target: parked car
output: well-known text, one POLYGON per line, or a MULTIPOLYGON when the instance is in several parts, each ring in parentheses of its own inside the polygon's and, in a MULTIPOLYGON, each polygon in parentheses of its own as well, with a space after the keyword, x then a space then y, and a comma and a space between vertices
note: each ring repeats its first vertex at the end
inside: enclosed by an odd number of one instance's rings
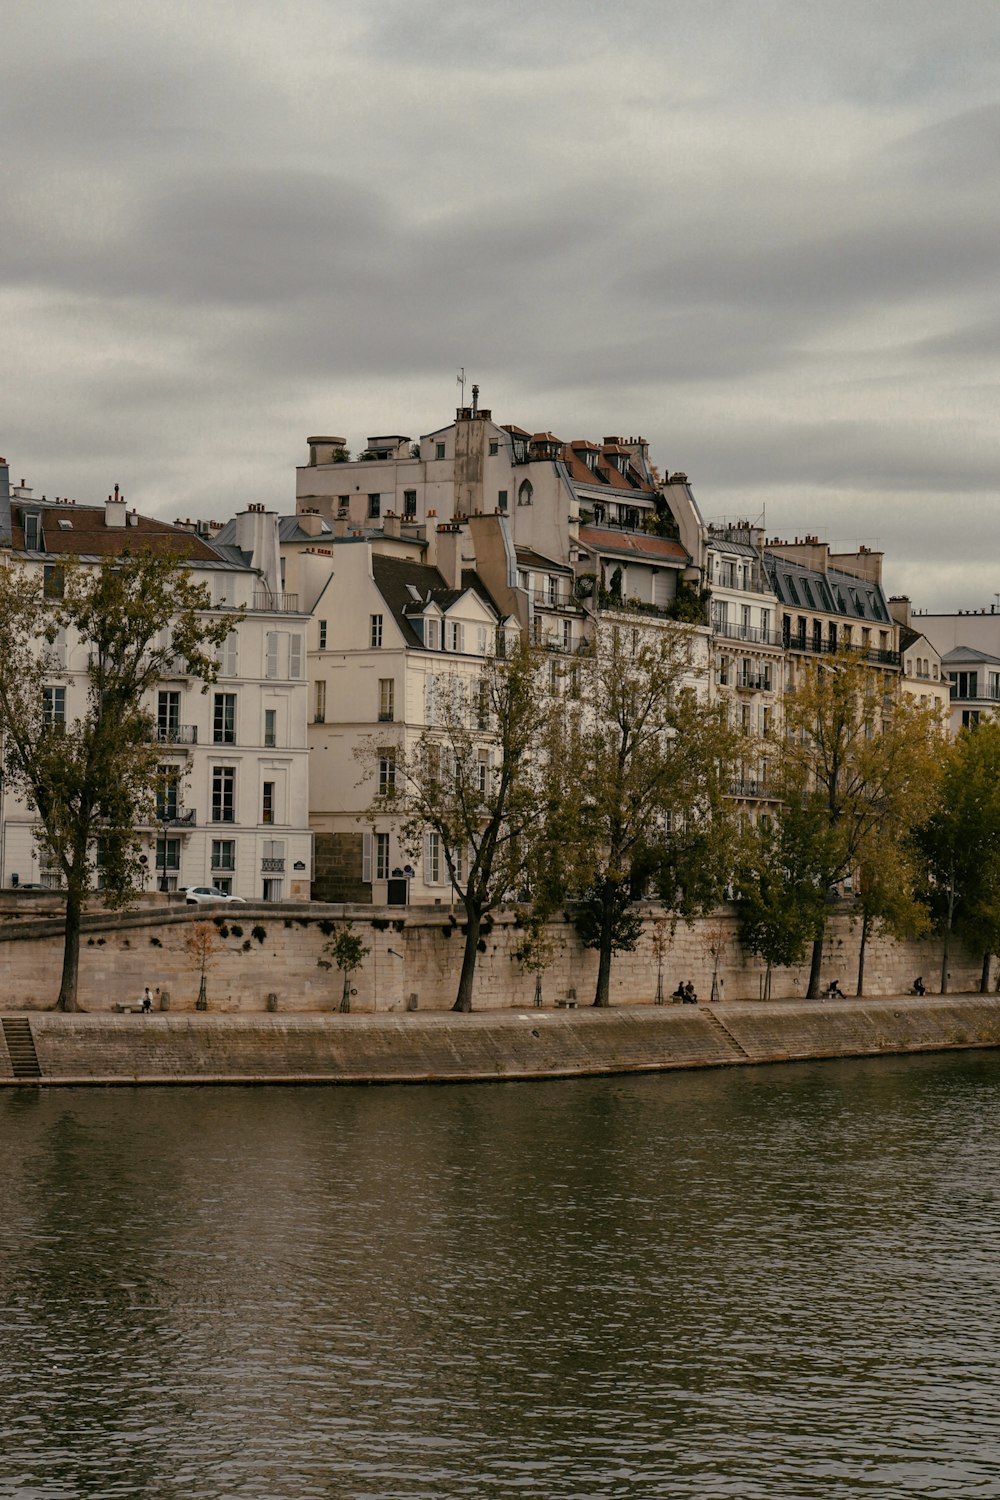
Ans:
POLYGON ((223 902, 245 904, 244 898, 227 893, 214 887, 195 886, 186 888, 184 892, 187 904, 195 905, 204 903, 223 902))

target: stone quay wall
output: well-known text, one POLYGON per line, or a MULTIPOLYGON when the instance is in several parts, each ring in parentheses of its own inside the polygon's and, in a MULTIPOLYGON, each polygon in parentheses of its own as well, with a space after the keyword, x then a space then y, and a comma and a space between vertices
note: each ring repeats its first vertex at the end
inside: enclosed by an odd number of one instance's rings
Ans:
MULTIPOLYGON (((463 947, 460 913, 445 909, 291 904, 190 908, 166 898, 149 896, 128 914, 93 911, 86 917, 80 957, 80 1002, 83 1010, 112 1012, 116 1006, 136 1004, 146 984, 175 1011, 195 1010, 201 971, 189 945, 194 928, 209 926, 215 946, 205 973, 208 1008, 212 1013, 323 1012, 339 1010, 344 979, 323 949, 331 933, 348 918, 371 951, 351 979, 353 1011, 449 1010, 456 995, 463 947)), ((764 966, 739 946, 734 915, 726 909, 691 926, 657 927, 657 910, 651 907, 637 951, 614 957, 610 1000, 616 1005, 653 1004, 658 980, 657 941, 663 941, 662 980, 667 999, 680 980, 692 980, 702 1001, 710 999, 717 958, 718 1001, 759 1000, 763 994, 764 966)), ((55 1003, 62 960, 62 925, 57 897, 28 898, 27 893, 15 900, 0 899, 0 1004, 8 1012, 48 1010, 55 1003)), ((474 1004, 477 1011, 532 1006, 536 979, 515 957, 524 933, 505 912, 484 936, 478 964, 474 1004)), ((936 941, 898 944, 880 939, 868 945, 865 988, 867 997, 905 994, 919 973, 930 991, 939 988, 940 946, 936 941)), ((551 927, 558 944, 555 962, 541 975, 544 1007, 576 999, 582 1008, 592 1001, 598 955, 581 947, 571 923, 558 919, 551 927)), ((858 938, 845 910, 831 913, 825 945, 823 982, 836 978, 846 995, 856 992, 858 938)), ((979 989, 979 958, 954 948, 948 990, 958 994, 979 989)), ((773 971, 771 993, 773 999, 804 998, 809 970, 802 966, 773 971)))
POLYGON ((229 1015, 68 1015, 48 1013, 2 1019, 0 1026, 0 1085, 275 1083, 393 1083, 524 1080, 1000 1046, 1000 1003, 994 997, 969 997, 833 1002, 774 1001, 689 1007, 484 1011, 471 1014, 229 1015), (24 1032, 31 1034, 26 1060, 24 1032))

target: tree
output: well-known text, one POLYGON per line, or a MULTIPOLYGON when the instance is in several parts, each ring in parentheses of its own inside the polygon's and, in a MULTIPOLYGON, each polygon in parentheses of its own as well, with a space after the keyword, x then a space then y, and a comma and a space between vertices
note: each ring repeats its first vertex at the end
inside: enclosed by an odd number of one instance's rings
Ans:
POLYGON ((798 797, 787 801, 770 822, 761 821, 744 835, 735 880, 740 942, 748 950, 764 959, 766 966, 763 999, 770 997, 772 969, 800 963, 822 913, 821 909, 825 896, 815 879, 810 854, 818 833, 816 812, 798 797))
POLYGON ((214 962, 223 945, 216 930, 210 922, 199 922, 192 925, 184 940, 186 949, 190 955, 200 978, 196 1009, 207 1010, 207 972, 214 962))
POLYGON ((701 703, 693 687, 692 631, 676 623, 632 628, 616 625, 603 629, 591 654, 581 664, 581 707, 567 733, 564 754, 554 763, 561 780, 560 801, 574 810, 572 831, 567 829, 576 888, 582 892, 576 923, 583 942, 599 953, 594 1006, 608 1006, 613 954, 634 948, 643 924, 633 904, 652 888, 675 920, 688 920, 719 902, 724 884, 727 815, 726 796, 735 741, 720 710, 701 703))
POLYGON ((868 941, 872 935, 883 933, 898 939, 919 937, 930 928, 931 919, 927 904, 920 896, 922 861, 911 830, 894 827, 879 829, 879 835, 861 850, 857 866, 858 888, 854 900, 860 931, 857 986, 858 997, 864 994, 865 962, 868 941))
MULTIPOLYGON (((44 853, 60 872, 66 891, 65 940, 58 1008, 76 1010, 82 914, 100 853, 103 901, 119 907, 132 897, 140 869, 138 824, 153 821, 159 759, 144 701, 149 690, 175 663, 207 685, 217 674, 215 652, 233 627, 232 611, 222 620, 207 618, 208 590, 192 582, 179 560, 126 552, 90 568, 68 558, 61 575, 62 597, 47 597, 38 573, 16 565, 0 570, 0 722, 8 787, 38 815, 37 839, 44 853), (64 664, 65 652, 88 654, 86 702, 74 718, 64 720, 52 682, 71 682, 64 664)), ((72 685, 64 697, 72 703, 72 685)))
POLYGON ((988 990, 990 956, 1000 950, 1000 723, 989 719, 970 729, 961 730, 955 742, 946 749, 938 804, 919 831, 919 844, 928 863, 928 898, 942 942, 941 993, 947 993, 952 933, 956 930, 982 957, 981 991, 988 990))
POLYGON ((359 758, 370 774, 380 764, 380 788, 370 804, 373 817, 397 816, 400 842, 415 861, 421 857, 444 873, 465 914, 463 960, 454 1011, 466 1012, 472 1009, 475 969, 486 919, 497 906, 521 892, 535 863, 532 851, 542 835, 544 820, 541 769, 552 728, 543 677, 548 655, 522 641, 506 656, 485 658, 478 679, 467 679, 455 673, 437 683, 436 722, 424 729, 411 745, 360 747, 359 758))
POLYGON ((815 885, 817 898, 813 911, 812 952, 808 996, 819 996, 828 897, 840 882, 855 875, 864 854, 887 829, 900 836, 923 820, 931 806, 941 742, 935 712, 904 694, 897 677, 870 666, 862 654, 844 649, 807 668, 803 680, 785 702, 786 743, 781 766, 784 800, 800 807, 811 830, 803 872, 815 885))
POLYGON ((324 951, 329 952, 344 976, 340 1012, 350 1013, 351 975, 362 963, 367 954, 371 951, 369 945, 365 944, 360 935, 354 932, 352 923, 348 921, 324 946, 324 951))
POLYGON ((535 973, 534 1003, 536 1007, 542 1007, 542 975, 556 960, 564 946, 562 938, 552 931, 550 923, 551 912, 535 906, 526 917, 521 917, 524 933, 521 943, 513 955, 528 972, 535 973))

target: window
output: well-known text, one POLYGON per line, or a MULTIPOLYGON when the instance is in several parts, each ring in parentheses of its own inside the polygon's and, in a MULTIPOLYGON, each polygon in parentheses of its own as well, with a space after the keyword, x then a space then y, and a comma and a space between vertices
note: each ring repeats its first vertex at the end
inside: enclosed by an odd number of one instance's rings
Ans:
POLYGON ((478 787, 479 793, 485 797, 488 791, 489 783, 490 752, 482 748, 478 753, 477 767, 478 787))
POLYGON ((489 649, 489 631, 487 626, 479 626, 477 629, 477 654, 481 656, 487 656, 489 649))
POLYGON ((499 444, 498 440, 491 440, 489 443, 489 456, 498 456, 499 444))
POLYGON ((327 620, 320 620, 318 623, 318 645, 319 649, 326 649, 327 645, 327 620))
POLYGON ((508 509, 508 489, 503 489, 498 491, 497 509, 502 513, 506 513, 508 509))
POLYGON ((368 517, 372 519, 380 518, 381 497, 380 493, 368 493, 368 517))
POLYGON ((382 646, 383 634, 383 618, 382 614, 372 614, 370 617, 370 635, 369 640, 371 648, 379 648, 382 646))
POLYGON ((37 514, 24 515, 23 520, 25 550, 32 551, 41 550, 41 515, 37 514))
POLYGON ((446 626, 447 638, 447 649, 454 652, 462 652, 464 648, 464 626, 459 622, 447 622, 446 626))
POLYGON ((65 570, 63 565, 44 565, 43 594, 45 598, 54 599, 61 599, 64 594, 65 570))
POLYGON ((435 457, 437 460, 441 460, 445 458, 445 442, 435 442, 435 457))
POLYGON ((751 626, 750 623, 750 617, 751 613, 749 605, 741 605, 741 633, 743 639, 749 639, 751 626))
POLYGON ((524 480, 521 484, 518 490, 518 506, 531 506, 533 497, 533 488, 529 480, 524 480))
POLYGON ((394 718, 394 679, 379 679, 379 697, 378 718, 380 722, 392 722, 394 718))
POLYGON ((442 883, 442 856, 440 835, 433 831, 426 834, 425 857, 425 884, 434 885, 442 883))
POLYGON ((417 512, 417 494, 416 490, 405 490, 403 494, 403 513, 404 519, 410 520, 415 519, 417 512))
POLYGON ((491 704, 490 689, 489 682, 485 679, 480 679, 476 691, 476 720, 478 729, 484 731, 489 729, 491 704))
POLYGON ((234 630, 228 634, 220 649, 219 658, 219 671, 221 676, 228 677, 234 677, 238 675, 238 632, 234 630))
POLYGON ((226 839, 224 840, 213 840, 211 846, 211 863, 213 871, 235 871, 235 840, 226 839))
POLYGON ((729 684, 730 658, 725 655, 719 655, 717 665, 718 683, 725 686, 729 684))
POLYGON ((275 820, 275 783, 271 781, 264 781, 262 787, 262 806, 261 823, 266 824, 273 824, 275 820))
POLYGON ((767 643, 771 625, 771 613, 769 609, 762 608, 760 612, 760 618, 762 638, 767 643))
POLYGON ((962 671, 952 675, 952 681, 957 685, 957 692, 952 694, 961 699, 973 699, 978 697, 978 672, 962 671))
POLYGON ((160 822, 177 820, 178 814, 178 802, 179 768, 165 763, 157 767, 157 782, 155 800, 156 817, 160 822))
POLYGON ((236 772, 235 767, 215 766, 212 771, 212 822, 235 822, 235 782, 236 772))
POLYGON ((180 867, 180 860, 181 840, 175 836, 165 838, 158 838, 156 842, 156 869, 162 872, 178 871, 180 867))
POLYGON ((277 709, 265 709, 264 714, 264 746, 270 748, 275 747, 277 742, 276 733, 277 709))
POLYGON ((561 641, 562 649, 568 652, 572 650, 573 646, 573 633, 572 621, 567 619, 562 622, 562 637, 561 641))
POLYGON ((380 796, 389 795, 395 791, 396 777, 396 753, 394 747, 384 747, 379 750, 378 773, 378 792, 380 796))
POLYGON ((386 833, 376 833, 374 838, 375 848, 375 878, 380 881, 389 880, 390 866, 389 860, 390 854, 390 835, 386 833))
POLYGON ((176 691, 159 691, 157 703, 157 737, 160 742, 172 742, 177 739, 180 727, 180 694, 176 691))
POLYGON ((217 693, 214 698, 213 715, 213 744, 236 744, 235 729, 236 695, 232 693, 217 693))
POLYGON ((315 687, 315 706, 314 721, 319 724, 325 723, 326 707, 326 691, 327 685, 325 681, 321 680, 317 680, 315 687))
POLYGON ((302 675, 302 634, 280 631, 271 631, 266 634, 265 676, 270 679, 278 679, 284 677, 297 681, 302 675))
POLYGON ((44 725, 48 728, 64 727, 66 720, 66 688, 62 686, 45 686, 42 691, 42 712, 44 725))
POLYGON ((434 650, 438 649, 439 641, 439 636, 438 632, 439 622, 435 619, 426 619, 424 625, 424 633, 425 643, 428 648, 434 650))

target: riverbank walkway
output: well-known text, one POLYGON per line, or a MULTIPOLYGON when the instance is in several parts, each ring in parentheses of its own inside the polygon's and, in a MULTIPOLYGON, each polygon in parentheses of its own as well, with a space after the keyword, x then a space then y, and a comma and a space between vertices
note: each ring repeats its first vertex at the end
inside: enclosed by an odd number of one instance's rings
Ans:
POLYGON ((832 1001, 749 1001, 691 1006, 589 1008, 371 1014, 223 1014, 179 1012, 132 1014, 9 1013, 0 1018, 0 1086, 240 1083, 317 1083, 368 1084, 539 1079, 1000 1046, 1000 999, 994 996, 957 995, 942 997, 886 997, 832 1001))

